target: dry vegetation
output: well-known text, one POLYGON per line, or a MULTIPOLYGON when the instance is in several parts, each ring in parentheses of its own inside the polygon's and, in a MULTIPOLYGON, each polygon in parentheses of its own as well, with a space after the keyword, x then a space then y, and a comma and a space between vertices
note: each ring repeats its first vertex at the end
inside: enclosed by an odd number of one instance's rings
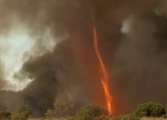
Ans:
MULTIPOLYGON (((143 117, 139 120, 167 120, 167 118, 155 117, 143 117)), ((64 120, 66 119, 62 119, 53 118, 53 119, 50 120, 64 120)), ((31 120, 42 120, 39 118, 35 118, 37 119, 28 119, 31 120)))
POLYGON ((107 110, 98 106, 88 106, 83 108, 76 113, 76 115, 70 116, 70 112, 73 106, 71 103, 69 103, 58 100, 59 101, 56 101, 53 107, 54 108, 49 108, 44 115, 40 118, 36 118, 36 119, 32 117, 33 115, 30 108, 26 107, 23 107, 21 108, 17 111, 13 113, 5 112, 1 112, 0 115, 0 120, 167 120, 166 110, 165 109, 162 105, 154 103, 151 102, 138 105, 138 106, 131 114, 120 116, 111 116, 109 115, 107 110))
POLYGON ((167 120, 167 118, 155 117, 142 117, 141 120, 167 120))

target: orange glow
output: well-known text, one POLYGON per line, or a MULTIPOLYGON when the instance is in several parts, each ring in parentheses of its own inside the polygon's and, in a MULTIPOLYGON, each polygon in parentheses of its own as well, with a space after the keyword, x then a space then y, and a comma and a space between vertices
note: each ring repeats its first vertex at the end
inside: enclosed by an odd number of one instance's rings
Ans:
POLYGON ((101 82, 104 90, 105 98, 106 106, 108 110, 109 113, 111 114, 113 112, 112 105, 112 98, 110 88, 109 81, 109 77, 108 72, 106 68, 106 65, 105 64, 102 56, 99 49, 98 40, 97 29, 95 24, 93 24, 93 39, 95 52, 98 59, 100 72, 101 76, 101 82))

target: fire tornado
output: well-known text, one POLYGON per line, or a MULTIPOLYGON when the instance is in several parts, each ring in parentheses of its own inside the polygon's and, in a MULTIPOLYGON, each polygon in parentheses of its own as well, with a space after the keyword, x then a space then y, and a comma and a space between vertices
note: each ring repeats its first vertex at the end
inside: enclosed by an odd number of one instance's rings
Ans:
POLYGON ((109 83, 109 75, 105 64, 102 56, 100 52, 99 46, 98 44, 98 40, 97 29, 95 23, 93 25, 93 42, 96 55, 98 60, 99 66, 99 70, 101 79, 101 83, 104 91, 105 99, 107 109, 110 114, 113 112, 112 105, 112 100, 111 91, 109 83))

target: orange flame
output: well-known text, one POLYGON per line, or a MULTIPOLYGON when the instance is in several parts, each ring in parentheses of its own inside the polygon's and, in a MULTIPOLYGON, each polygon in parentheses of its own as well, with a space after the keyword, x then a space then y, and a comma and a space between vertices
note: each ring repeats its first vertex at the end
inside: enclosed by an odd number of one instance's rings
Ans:
POLYGON ((101 74, 101 81, 104 91, 106 103, 108 111, 110 114, 113 112, 112 105, 112 98, 110 88, 109 81, 109 77, 105 64, 99 49, 98 40, 97 29, 95 24, 93 24, 93 39, 95 52, 98 59, 100 72, 101 74))

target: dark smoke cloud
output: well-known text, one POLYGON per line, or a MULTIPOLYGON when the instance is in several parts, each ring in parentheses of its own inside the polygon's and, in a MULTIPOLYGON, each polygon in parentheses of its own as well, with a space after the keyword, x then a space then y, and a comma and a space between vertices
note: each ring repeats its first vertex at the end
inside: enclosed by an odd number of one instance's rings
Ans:
POLYGON ((166 105, 165 89, 166 87, 166 67, 165 62, 167 57, 166 56, 167 49, 166 48, 166 30, 167 26, 166 22, 166 17, 157 15, 154 13, 151 14, 149 14, 135 18, 133 19, 135 19, 133 23, 131 31, 126 35, 124 35, 122 40, 123 40, 119 46, 116 55, 114 63, 115 68, 118 79, 117 79, 116 83, 120 88, 120 90, 125 91, 124 94, 120 94, 121 99, 122 98, 126 98, 126 102, 128 103, 126 107, 128 109, 132 109, 136 104, 141 103, 147 101, 153 101, 161 103, 165 105, 166 105))
POLYGON ((55 99, 55 97, 60 98, 64 98, 71 101, 75 102, 76 104, 80 104, 87 101, 83 92, 81 96, 80 93, 81 89, 83 89, 85 79, 84 78, 84 74, 79 72, 77 67, 73 61, 73 59, 71 56, 71 54, 64 44, 62 44, 57 46, 53 53, 48 53, 41 57, 35 60, 29 62, 24 65, 24 70, 31 74, 35 81, 26 88, 23 92, 24 100, 34 108, 37 108, 37 111, 40 110, 44 113, 48 107, 52 105, 55 99), (82 84, 82 86, 78 85, 82 84), (79 99, 79 101, 75 100, 79 99))
MULTIPOLYGON (((165 95, 166 87, 166 52, 166 32, 167 25, 165 9, 166 5, 164 5, 163 0, 112 0, 46 0, 23 0, 0 0, 0 14, 2 18, 0 21, 0 29, 1 33, 8 32, 13 20, 15 24, 24 23, 31 31, 31 36, 39 36, 44 33, 46 28, 49 28, 54 36, 55 41, 57 41, 57 37, 61 39, 67 39, 57 44, 52 52, 45 53, 41 56, 38 55, 43 46, 39 39, 34 49, 36 48, 40 48, 37 52, 29 53, 37 56, 34 58, 30 57, 21 70, 34 80, 29 86, 22 91, 17 93, 9 92, 2 92, 0 99, 2 108, 13 110, 24 104, 31 106, 36 115, 38 115, 46 111, 47 108, 52 106, 55 98, 61 98, 69 100, 73 102, 77 108, 87 104, 94 103, 104 105, 104 99, 98 73, 97 61, 92 44, 92 15, 95 15, 98 31, 100 48, 106 62, 110 74, 113 97, 113 101, 116 115, 117 114, 125 113, 130 111, 139 103, 150 100, 159 102, 166 105, 166 99, 165 95), (131 30, 125 34, 121 32, 123 22, 130 17, 133 17, 133 21, 131 30)), ((1 89, 5 84, 1 84, 1 89)), ((0 71, 0 75, 4 73, 0 71)))

